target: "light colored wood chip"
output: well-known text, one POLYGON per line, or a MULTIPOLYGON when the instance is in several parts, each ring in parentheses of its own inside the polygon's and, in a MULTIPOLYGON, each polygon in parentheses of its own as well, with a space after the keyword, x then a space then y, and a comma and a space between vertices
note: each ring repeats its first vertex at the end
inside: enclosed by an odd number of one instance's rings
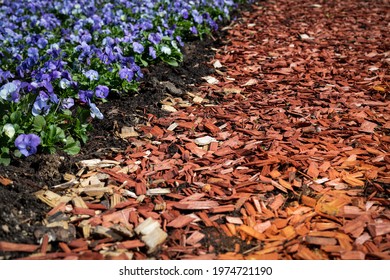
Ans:
POLYGON ((148 189, 146 193, 146 195, 152 196, 153 195, 162 195, 171 193, 171 190, 168 188, 155 188, 151 189, 148 189))
POLYGON ((179 209, 186 210, 202 210, 214 208, 219 206, 218 202, 214 201, 185 201, 178 203, 174 204, 174 207, 179 209))

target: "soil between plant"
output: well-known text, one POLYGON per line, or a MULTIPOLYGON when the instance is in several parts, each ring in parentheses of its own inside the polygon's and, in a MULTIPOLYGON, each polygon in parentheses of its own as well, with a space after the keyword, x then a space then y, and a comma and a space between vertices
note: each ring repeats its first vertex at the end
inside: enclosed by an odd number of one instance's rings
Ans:
MULTIPOLYGON (((46 187, 50 187, 62 183, 64 173, 75 174, 78 170, 76 164, 79 160, 115 156, 116 152, 124 150, 129 143, 117 136, 123 126, 133 126, 147 122, 149 114, 159 118, 165 114, 161 107, 160 101, 167 96, 180 97, 184 99, 185 92, 196 90, 196 85, 200 83, 203 77, 212 74, 214 70, 208 64, 214 53, 213 48, 217 48, 222 44, 223 31, 213 37, 188 43, 183 47, 184 61, 179 67, 173 67, 160 63, 143 70, 144 76, 138 93, 110 96, 109 102, 100 105, 99 107, 105 117, 103 120, 94 120, 92 124, 94 128, 89 135, 89 140, 77 156, 71 156, 61 153, 49 155, 37 154, 24 159, 13 159, 10 166, 0 166, 0 175, 13 181, 11 185, 6 186, 0 185, 0 241, 5 241, 18 243, 37 244, 37 239, 34 235, 34 231, 42 226, 42 221, 50 208, 34 196, 34 192, 46 187)), ((0 252, 0 259, 12 259, 25 256, 25 253, 13 252, 0 252)))

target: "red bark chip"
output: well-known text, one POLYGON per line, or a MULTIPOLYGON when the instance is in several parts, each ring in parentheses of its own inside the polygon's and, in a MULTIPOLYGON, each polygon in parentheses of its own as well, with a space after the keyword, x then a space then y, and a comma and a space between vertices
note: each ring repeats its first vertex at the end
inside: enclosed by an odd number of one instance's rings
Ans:
POLYGON ((200 158, 201 158, 208 152, 200 148, 194 143, 188 143, 186 144, 185 145, 186 149, 187 149, 193 154, 200 158))
POLYGON ((153 126, 153 127, 150 131, 151 134, 157 138, 159 138, 163 137, 164 133, 164 132, 161 128, 157 126, 153 126))
POLYGON ((18 252, 32 252, 36 251, 39 247, 39 245, 25 244, 21 244, 3 241, 0 241, 0 251, 7 252, 11 251, 18 252))
POLYGON ((167 227, 181 228, 187 225, 193 221, 194 219, 195 218, 185 215, 181 215, 179 216, 167 224, 167 227))
POLYGON ((208 131, 214 135, 216 135, 219 131, 220 133, 220 129, 216 126, 209 120, 206 120, 203 124, 207 131, 208 131))

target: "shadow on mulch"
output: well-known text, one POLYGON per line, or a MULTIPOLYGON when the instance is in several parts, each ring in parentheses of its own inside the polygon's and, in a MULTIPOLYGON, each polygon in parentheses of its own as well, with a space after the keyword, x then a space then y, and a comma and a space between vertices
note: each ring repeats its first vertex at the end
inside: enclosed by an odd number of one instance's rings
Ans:
MULTIPOLYGON (((112 96, 108 102, 99 106, 105 117, 104 121, 93 121, 94 130, 90 133, 88 143, 82 149, 80 154, 72 157, 61 153, 50 155, 37 154, 22 160, 14 159, 9 167, 0 166, 0 175, 13 181, 13 184, 6 186, 0 185, 0 241, 35 244, 37 240, 34 236, 34 231, 42 226, 42 221, 50 208, 35 197, 33 193, 45 187, 53 186, 63 182, 63 174, 78 172, 76 162, 85 159, 114 157, 116 152, 126 149, 128 142, 114 135, 124 126, 133 126, 147 122, 148 114, 158 117, 165 115, 159 102, 168 94, 177 97, 184 97, 185 92, 194 90, 196 84, 200 83, 202 77, 212 74, 214 70, 207 65, 214 53, 212 49, 221 45, 223 36, 222 32, 216 40, 211 38, 189 43, 184 48, 184 61, 180 67, 174 68, 161 63, 144 70, 144 76, 139 93, 132 95, 112 96)), ((25 256, 24 253, 13 252, 9 253, 0 252, 0 258, 12 259, 25 256)))

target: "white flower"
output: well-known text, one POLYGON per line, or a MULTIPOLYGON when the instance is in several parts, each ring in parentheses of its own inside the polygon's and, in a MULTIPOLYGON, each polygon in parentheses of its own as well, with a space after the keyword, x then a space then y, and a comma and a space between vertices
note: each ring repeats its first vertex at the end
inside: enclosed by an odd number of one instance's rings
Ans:
POLYGON ((15 134, 15 129, 13 125, 8 123, 6 124, 5 124, 3 128, 3 132, 10 138, 14 138, 13 137, 15 134))
POLYGON ((104 117, 103 115, 94 103, 91 103, 89 104, 90 108, 90 114, 92 118, 94 118, 103 119, 104 117))
POLYGON ((72 14, 74 15, 82 13, 81 7, 80 4, 76 4, 74 7, 73 11, 72 9, 72 14))
POLYGON ((172 46, 176 49, 178 49, 178 46, 176 41, 172 40, 171 43, 172 46))
POLYGON ((11 82, 4 85, 0 88, 0 98, 7 100, 12 92, 15 92, 17 89, 17 85, 15 83, 11 82))
POLYGON ((65 89, 69 87, 70 83, 70 81, 64 78, 62 79, 61 79, 59 84, 62 89, 65 89))
POLYGON ((171 54, 171 50, 168 46, 164 45, 161 47, 161 52, 165 54, 170 55, 171 54))

